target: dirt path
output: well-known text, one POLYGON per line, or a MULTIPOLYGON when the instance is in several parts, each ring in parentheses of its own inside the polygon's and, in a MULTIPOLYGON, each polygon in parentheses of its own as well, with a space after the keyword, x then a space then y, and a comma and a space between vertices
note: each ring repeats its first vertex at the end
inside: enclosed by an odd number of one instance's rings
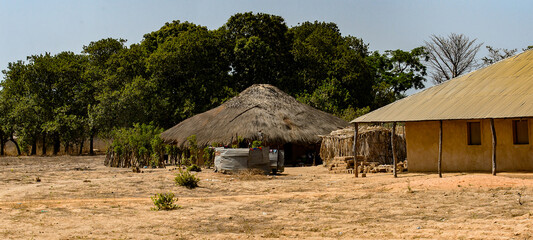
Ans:
POLYGON ((241 177, 214 173, 208 170, 199 173, 201 187, 192 190, 176 186, 172 182, 177 170, 171 169, 144 169, 144 173, 134 173, 127 169, 106 168, 102 165, 103 157, 60 157, 26 158, 0 158, 0 239, 263 239, 267 238, 298 239, 482 239, 531 239, 533 235, 533 174, 503 173, 498 175, 450 173, 439 179, 436 174, 401 174, 395 179, 389 174, 372 174, 365 178, 356 179, 346 174, 329 174, 323 167, 287 168, 283 175, 271 176, 241 177), (172 211, 151 211, 152 203, 149 197, 162 192, 174 192, 179 199, 180 209, 172 211))

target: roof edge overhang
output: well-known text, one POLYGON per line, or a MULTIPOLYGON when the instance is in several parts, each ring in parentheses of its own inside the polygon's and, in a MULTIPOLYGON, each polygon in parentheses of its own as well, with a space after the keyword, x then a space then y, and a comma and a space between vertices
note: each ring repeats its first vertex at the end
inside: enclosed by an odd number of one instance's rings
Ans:
POLYGON ((399 119, 375 120, 369 121, 371 120, 361 120, 355 119, 350 122, 351 124, 356 123, 381 123, 402 122, 415 122, 436 121, 447 121, 468 120, 479 120, 500 119, 514 119, 529 118, 533 118, 533 116, 511 116, 509 117, 489 117, 467 118, 456 118, 434 119, 411 119, 407 120, 403 119, 399 119))

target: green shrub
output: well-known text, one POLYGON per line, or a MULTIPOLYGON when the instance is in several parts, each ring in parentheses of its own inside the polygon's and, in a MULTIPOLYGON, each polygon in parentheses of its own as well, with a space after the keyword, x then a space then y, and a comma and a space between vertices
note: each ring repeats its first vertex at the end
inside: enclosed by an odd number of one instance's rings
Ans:
POLYGON ((181 164, 181 161, 178 161, 178 160, 181 155, 178 147, 177 146, 177 145, 170 144, 165 146, 165 151, 168 153, 170 162, 171 162, 177 165, 177 164, 181 164))
POLYGON ((204 165, 207 167, 212 167, 214 164, 214 156, 215 152, 214 148, 209 147, 205 147, 203 151, 204 151, 203 156, 204 161, 204 165))
POLYGON ((252 148, 257 148, 262 147, 262 141, 260 141, 256 140, 252 142, 252 148))
POLYGON ((197 164, 198 158, 197 160, 198 149, 196 135, 192 135, 187 138, 187 139, 189 146, 188 145, 189 155, 190 155, 189 158, 190 163, 195 164, 197 164))
POLYGON ((170 193, 160 193, 156 194, 152 197, 151 198, 155 206, 156 207, 154 207, 150 209, 156 211, 163 210, 173 210, 179 208, 179 206, 173 203, 178 200, 172 192, 168 192, 170 193))
POLYGON ((132 163, 132 165, 141 166, 151 166, 164 167, 163 157, 164 153, 164 144, 159 134, 164 130, 151 124, 134 124, 132 128, 123 128, 115 129, 112 133, 113 142, 110 148, 119 159, 119 162, 127 161, 132 163))
POLYGON ((190 171, 199 172, 201 171, 201 168, 198 166, 194 164, 190 165, 192 166, 187 167, 187 171, 192 172, 190 171))
POLYGON ((195 175, 191 174, 189 170, 184 171, 180 170, 180 173, 176 175, 175 181, 177 185, 183 186, 188 188, 191 189, 198 187, 198 182, 201 180, 195 175))

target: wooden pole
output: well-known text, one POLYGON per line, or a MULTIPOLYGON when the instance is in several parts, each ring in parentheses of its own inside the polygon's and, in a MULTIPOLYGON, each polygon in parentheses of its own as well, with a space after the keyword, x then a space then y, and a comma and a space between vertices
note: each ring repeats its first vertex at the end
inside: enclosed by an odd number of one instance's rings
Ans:
POLYGON ((397 160, 394 137, 396 128, 396 122, 393 122, 391 134, 391 144, 392 148, 393 162, 393 172, 395 179, 397 176, 397 160))
POLYGON ((357 164, 357 154, 356 150, 358 134, 358 123, 354 123, 354 132, 353 149, 352 148, 353 152, 354 170, 354 173, 356 178, 358 177, 357 164))
POLYGON ((316 151, 317 147, 316 149, 316 143, 313 148, 314 152, 313 153, 313 161, 312 166, 316 166, 316 159, 317 149, 316 151))
POLYGON ((438 165, 438 173, 440 178, 442 178, 442 170, 441 166, 442 160, 442 147, 443 133, 442 120, 440 120, 439 123, 440 127, 439 128, 439 148, 438 165))
POLYGON ((496 151, 497 141, 495 129, 494 123, 494 119, 490 119, 491 130, 492 136, 492 173, 495 177, 496 173, 496 151))

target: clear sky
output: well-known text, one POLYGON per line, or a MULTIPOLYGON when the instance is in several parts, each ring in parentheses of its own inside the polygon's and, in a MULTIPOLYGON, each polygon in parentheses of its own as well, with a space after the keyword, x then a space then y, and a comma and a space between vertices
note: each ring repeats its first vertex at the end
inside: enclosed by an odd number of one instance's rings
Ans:
MULTIPOLYGON (((481 42, 498 48, 521 49, 533 44, 533 1, 503 0, 499 1, 479 0, 444 0, 440 1, 422 0, 417 1, 383 0, 272 0, 193 0, 151 0, 147 1, 127 0, 36 0, 32 1, 18 0, 0 0, 0 69, 6 69, 8 62, 23 60, 29 55, 49 52, 53 54, 65 51, 81 52, 83 46, 100 39, 110 37, 127 39, 129 44, 140 42, 144 34, 157 30, 166 22, 174 20, 188 21, 214 29, 223 25, 232 14, 250 11, 281 15, 289 26, 294 26, 301 22, 318 20, 337 23, 343 35, 350 35, 362 38, 365 42, 370 44, 370 49, 382 51, 390 49, 399 49, 408 50, 421 45, 431 34, 446 35, 452 32, 464 34, 481 42)), ((487 53, 484 49, 479 54, 479 58, 487 53)))

